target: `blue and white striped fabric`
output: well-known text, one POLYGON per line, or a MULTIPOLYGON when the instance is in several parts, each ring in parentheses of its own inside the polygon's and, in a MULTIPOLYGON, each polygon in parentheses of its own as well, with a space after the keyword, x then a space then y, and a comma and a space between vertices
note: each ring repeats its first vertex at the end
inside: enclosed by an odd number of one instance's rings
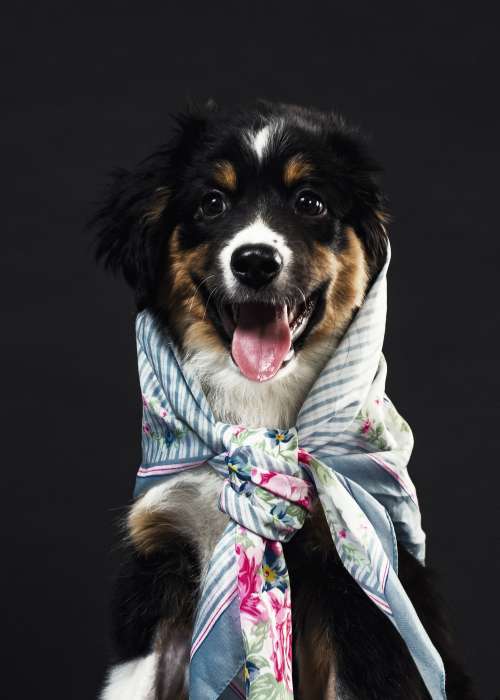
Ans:
MULTIPOLYGON (((386 277, 390 254, 387 261, 343 338, 311 390, 301 410, 293 433, 300 445, 297 465, 282 463, 265 454, 248 452, 259 467, 301 477, 313 483, 325 512, 335 546, 344 565, 374 603, 388 616, 403 637, 433 700, 446 698, 443 664, 398 579, 396 537, 420 562, 425 560, 425 541, 415 489, 406 470, 413 446, 412 433, 385 394, 386 365, 382 352, 386 313, 386 277), (358 540, 366 556, 352 560, 344 540, 346 531, 364 528, 358 540), (329 475, 327 480, 317 477, 322 472, 329 475)), ((172 341, 147 310, 138 315, 136 324, 139 371, 143 400, 143 460, 138 472, 135 496, 184 470, 210 464, 221 477, 221 508, 232 517, 216 548, 203 582, 193 636, 190 670, 190 700, 210 700, 246 697, 240 674, 246 660, 240 626, 236 560, 234 547, 236 522, 244 525, 248 530, 266 536, 261 516, 248 499, 235 499, 228 476, 227 458, 234 450, 235 426, 217 422, 197 379, 187 374, 172 341)), ((275 539, 287 539, 278 533, 275 539)))

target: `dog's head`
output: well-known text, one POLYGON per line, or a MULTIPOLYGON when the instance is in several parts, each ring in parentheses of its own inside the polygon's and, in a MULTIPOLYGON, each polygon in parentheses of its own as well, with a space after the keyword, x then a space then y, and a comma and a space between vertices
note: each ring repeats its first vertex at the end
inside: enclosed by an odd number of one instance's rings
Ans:
POLYGON ((385 258, 384 203, 376 178, 377 168, 356 132, 335 115, 288 105, 261 103, 249 109, 227 112, 208 107, 178 118, 178 131, 170 144, 142 163, 135 172, 119 172, 98 218, 98 254, 110 266, 121 271, 135 290, 138 308, 148 307, 160 315, 183 351, 191 355, 208 350, 224 358, 234 371, 251 381, 279 380, 305 349, 334 336, 338 338, 361 303, 369 283, 385 258))

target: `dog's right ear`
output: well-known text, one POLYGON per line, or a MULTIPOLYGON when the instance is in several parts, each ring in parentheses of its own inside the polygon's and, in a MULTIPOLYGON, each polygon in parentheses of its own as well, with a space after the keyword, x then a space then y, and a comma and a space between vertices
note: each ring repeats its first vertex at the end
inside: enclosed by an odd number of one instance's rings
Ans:
POLYGON ((165 167, 161 167, 159 153, 140 166, 136 171, 118 170, 112 174, 112 179, 100 208, 89 225, 96 230, 96 259, 103 262, 105 267, 115 272, 120 272, 134 291, 137 305, 140 310, 151 303, 156 275, 156 268, 163 238, 167 235, 162 229, 161 223, 167 208, 170 194, 165 167))
POLYGON ((112 179, 99 209, 88 225, 96 232, 96 258, 112 271, 121 273, 135 293, 136 304, 139 310, 154 303, 155 287, 162 257, 161 252, 176 224, 173 204, 179 171, 186 162, 191 150, 202 136, 206 125, 208 108, 202 109, 191 107, 188 112, 176 117, 177 130, 171 142, 139 164, 135 171, 117 170, 112 175, 112 179))

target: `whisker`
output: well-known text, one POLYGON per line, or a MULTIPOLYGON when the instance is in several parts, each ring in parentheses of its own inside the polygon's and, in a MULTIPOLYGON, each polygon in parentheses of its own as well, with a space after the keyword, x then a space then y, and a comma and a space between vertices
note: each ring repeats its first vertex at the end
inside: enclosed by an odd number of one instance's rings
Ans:
POLYGON ((304 301, 304 305, 307 306, 307 302, 306 297, 302 289, 296 285, 294 285, 297 289, 301 295, 304 301))
POLYGON ((204 313, 203 316, 203 320, 205 320, 206 315, 208 307, 210 300, 214 293, 218 291, 218 287, 215 287, 210 293, 210 294, 205 305, 204 313))
POLYGON ((204 278, 197 286, 193 294, 190 299, 190 303, 188 313, 191 313, 195 297, 197 293, 203 284, 209 279, 213 277, 215 277, 215 273, 204 278))

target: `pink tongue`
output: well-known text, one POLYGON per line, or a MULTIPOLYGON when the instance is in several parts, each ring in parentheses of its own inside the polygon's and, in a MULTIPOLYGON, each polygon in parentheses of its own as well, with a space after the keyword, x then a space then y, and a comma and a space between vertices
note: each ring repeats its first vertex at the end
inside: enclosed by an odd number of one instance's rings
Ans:
POLYGON ((239 318, 232 340, 232 355, 240 370, 248 379, 261 382, 265 381, 273 377, 279 370, 291 346, 291 334, 288 322, 286 305, 281 308, 257 303, 248 303, 240 306, 239 318))

